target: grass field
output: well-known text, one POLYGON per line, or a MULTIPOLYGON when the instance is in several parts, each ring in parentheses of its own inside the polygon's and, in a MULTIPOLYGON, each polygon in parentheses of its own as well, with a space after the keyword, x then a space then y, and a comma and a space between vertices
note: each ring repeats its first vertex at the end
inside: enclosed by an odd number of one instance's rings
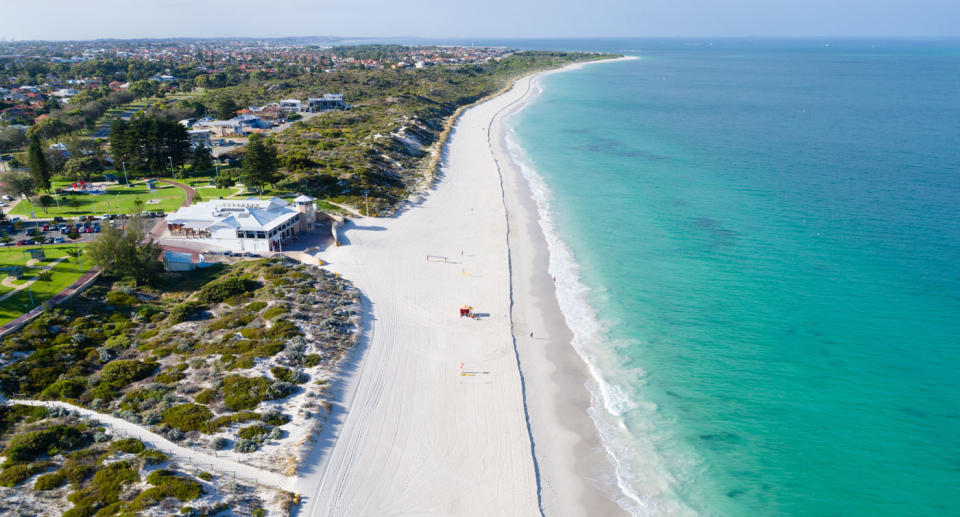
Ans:
MULTIPOLYGON (((25 289, 0 302, 0 325, 4 324, 46 301, 70 285, 91 267, 90 262, 81 256, 82 265, 78 265, 75 258, 69 258, 57 264, 50 270, 53 275, 50 281, 37 281, 30 285, 29 292, 25 289)), ((42 246, 47 258, 34 267, 26 268, 23 279, 15 282, 15 285, 23 285, 36 277, 42 267, 52 264, 57 258, 65 256, 68 249, 73 249, 73 245, 42 246)), ((0 248, 0 267, 24 266, 29 257, 24 252, 28 249, 37 249, 37 246, 0 248)), ((0 285, 0 296, 10 293, 13 288, 0 285)), ((3 273, 0 278, 5 278, 7 274, 3 273)))
MULTIPOLYGON (((106 194, 80 194, 58 195, 60 206, 53 205, 45 210, 29 201, 22 201, 10 212, 12 215, 29 216, 32 209, 38 218, 58 216, 73 217, 82 215, 116 213, 131 213, 135 211, 135 202, 138 198, 144 201, 144 211, 163 210, 170 213, 182 205, 186 198, 185 192, 178 187, 157 182, 157 188, 151 194, 144 181, 134 181, 131 186, 115 185, 108 187, 106 194)), ((54 182, 55 187, 69 186, 69 182, 54 182)))

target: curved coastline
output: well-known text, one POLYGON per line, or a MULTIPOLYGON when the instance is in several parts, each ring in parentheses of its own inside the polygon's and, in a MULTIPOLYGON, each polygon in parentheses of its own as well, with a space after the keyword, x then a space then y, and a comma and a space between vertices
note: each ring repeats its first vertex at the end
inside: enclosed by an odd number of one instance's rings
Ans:
POLYGON ((535 74, 529 78, 526 94, 502 110, 492 120, 489 144, 505 180, 505 209, 517 228, 511 239, 510 252, 515 265, 511 275, 516 295, 514 335, 522 344, 520 354, 521 368, 535 386, 529 393, 533 440, 537 445, 545 494, 543 499, 547 515, 594 515, 647 514, 650 510, 628 484, 626 466, 617 458, 612 446, 604 441, 598 410, 614 415, 630 401, 615 403, 615 387, 607 385, 583 346, 588 337, 601 331, 593 312, 582 298, 586 288, 582 285, 570 252, 556 234, 551 221, 548 189, 539 176, 521 157, 523 152, 511 137, 510 119, 535 100, 542 89, 539 81, 546 75, 580 68, 591 63, 579 63, 556 70, 535 74), (579 494, 575 501, 571 493, 579 494))
POLYGON ((549 255, 535 206, 520 171, 506 156, 502 116, 529 97, 534 74, 518 79, 508 91, 462 112, 443 151, 442 176, 421 202, 391 218, 356 218, 341 229, 343 246, 326 250, 327 268, 352 280, 365 296, 365 330, 363 350, 345 381, 341 412, 314 454, 307 476, 297 484, 305 499, 304 515, 412 514, 447 515, 522 515, 595 516, 624 514, 614 470, 589 415, 592 395, 585 385, 590 379, 585 363, 570 346, 572 335, 565 324, 547 269, 549 255), (456 307, 468 302, 476 307, 481 321, 452 317, 456 307))

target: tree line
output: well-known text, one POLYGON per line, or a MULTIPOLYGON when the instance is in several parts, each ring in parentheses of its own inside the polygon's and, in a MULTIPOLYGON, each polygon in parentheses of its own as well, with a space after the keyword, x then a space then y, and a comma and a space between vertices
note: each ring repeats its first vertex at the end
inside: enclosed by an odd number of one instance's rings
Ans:
POLYGON ((191 148, 189 136, 185 127, 175 121, 157 117, 135 116, 130 121, 118 120, 112 124, 109 139, 112 153, 115 163, 123 162, 134 170, 149 171, 162 170, 170 166, 182 167, 191 148))

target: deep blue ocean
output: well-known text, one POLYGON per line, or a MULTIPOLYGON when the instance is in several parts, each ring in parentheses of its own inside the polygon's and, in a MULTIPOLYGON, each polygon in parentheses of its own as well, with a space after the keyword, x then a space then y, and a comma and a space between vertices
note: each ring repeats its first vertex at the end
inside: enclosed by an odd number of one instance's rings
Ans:
POLYGON ((960 516, 960 41, 560 40, 501 43, 528 47, 606 50, 637 56, 637 60, 596 64, 544 78, 540 95, 512 121, 516 151, 532 172, 554 252, 552 270, 561 275, 560 296, 581 348, 604 382, 596 418, 618 462, 628 496, 622 499, 637 515, 960 516))

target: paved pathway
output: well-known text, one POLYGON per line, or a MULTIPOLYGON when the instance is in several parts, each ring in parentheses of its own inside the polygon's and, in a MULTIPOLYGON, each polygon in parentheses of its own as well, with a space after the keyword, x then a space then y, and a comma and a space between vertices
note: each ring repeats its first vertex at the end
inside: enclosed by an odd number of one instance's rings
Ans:
MULTIPOLYGON (((56 295, 48 300, 49 305, 55 305, 60 303, 71 297, 84 286, 90 280, 100 274, 99 268, 94 267, 85 273, 72 284, 56 295)), ((5 324, 0 327, 0 337, 4 336, 10 331, 31 320, 42 312, 41 305, 5 324)))
POLYGON ((205 468, 252 483, 283 490, 291 490, 296 479, 224 458, 181 446, 141 426, 113 416, 101 413, 60 401, 43 401, 19 399, 11 399, 8 403, 33 406, 58 407, 68 409, 88 418, 94 419, 117 434, 138 438, 144 443, 167 454, 178 461, 205 468))
MULTIPOLYGON (((193 200, 196 196, 196 191, 191 187, 183 183, 166 179, 158 179, 158 181, 179 187, 186 192, 186 198, 182 206, 185 207, 191 206, 193 200)), ((165 229, 165 217, 160 219, 149 233, 149 237, 155 240, 161 235, 162 235, 165 229)))
MULTIPOLYGON (((25 284, 19 285, 14 284, 15 279, 9 276, 3 279, 2 286, 14 288, 14 290, 1 296, 0 297, 0 302, 5 300, 31 285, 37 281, 37 278, 32 279, 25 284)), ((53 263, 41 268, 41 271, 49 270, 59 263, 69 258, 68 256, 58 257, 53 263)), ((33 265, 30 265, 28 260, 28 267, 33 265)))

